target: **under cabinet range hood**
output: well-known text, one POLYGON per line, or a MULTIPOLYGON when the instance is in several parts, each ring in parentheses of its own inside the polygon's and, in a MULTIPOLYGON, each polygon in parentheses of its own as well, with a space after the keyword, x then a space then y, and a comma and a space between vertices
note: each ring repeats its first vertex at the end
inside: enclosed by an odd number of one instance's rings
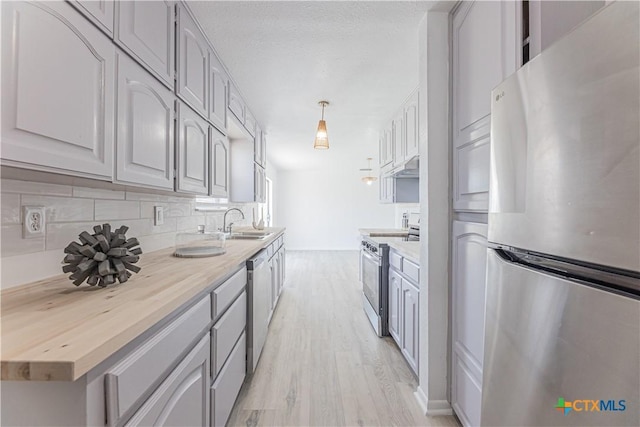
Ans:
POLYGON ((392 175, 397 178, 419 178, 419 158, 420 157, 416 156, 404 163, 400 166, 392 171, 392 175))

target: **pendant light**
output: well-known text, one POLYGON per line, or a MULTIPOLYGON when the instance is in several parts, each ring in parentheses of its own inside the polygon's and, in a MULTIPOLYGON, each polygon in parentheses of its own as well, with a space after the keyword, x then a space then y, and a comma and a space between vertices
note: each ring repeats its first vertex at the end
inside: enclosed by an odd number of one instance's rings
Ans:
MULTIPOLYGON (((367 185, 371 186, 373 182, 377 180, 377 177, 370 175, 372 174, 367 174, 367 176, 362 177, 362 181, 366 183, 367 185)), ((371 172, 372 170, 370 162, 371 162, 372 158, 367 158, 368 162, 368 168, 364 168, 360 169, 360 171, 364 171, 371 172)))
POLYGON ((318 104, 322 106, 322 115, 321 119, 318 124, 317 132, 314 143, 314 149, 329 149, 328 135, 327 134, 326 123, 324 119, 324 108, 330 103, 327 101, 320 101, 318 104))

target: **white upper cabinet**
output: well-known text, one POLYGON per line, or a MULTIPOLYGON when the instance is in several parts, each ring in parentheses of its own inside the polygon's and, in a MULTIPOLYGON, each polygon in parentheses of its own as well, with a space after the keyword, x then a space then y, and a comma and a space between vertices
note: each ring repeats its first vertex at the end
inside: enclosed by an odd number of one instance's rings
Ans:
POLYGON ((244 125, 245 121, 245 108, 243 100, 240 96, 238 91, 234 85, 230 82, 228 86, 228 107, 231 112, 237 117, 240 122, 244 125))
POLYGON ((209 123, 184 104, 179 102, 177 106, 178 126, 178 132, 176 156, 176 191, 207 195, 209 191, 209 123))
POLYGON ((221 132, 226 133, 227 123, 227 90, 228 78, 223 68, 221 63, 214 53, 210 50, 209 55, 209 82, 210 86, 209 91, 209 119, 221 132))
POLYGON ((210 196, 226 198, 229 197, 229 168, 230 160, 229 143, 227 137, 211 126, 211 171, 210 196))
POLYGON ((2 162, 29 168, 104 179, 112 179, 115 79, 115 47, 109 39, 67 3, 2 2, 2 162))
POLYGON ((517 38, 515 16, 515 2, 476 2, 462 2, 453 19, 453 192, 453 206, 455 210, 487 212, 488 207, 490 134, 490 97, 492 89, 516 69, 517 38))
POLYGON ((75 7, 103 31, 110 36, 113 36, 114 30, 114 0, 74 0, 69 2, 75 7))
POLYGON ((394 151, 393 158, 393 163, 394 167, 402 164, 404 160, 406 141, 404 137, 405 136, 404 129, 404 112, 402 109, 396 116, 393 122, 393 147, 394 151))
POLYGON ((178 40, 177 49, 178 65, 176 94, 204 117, 208 117, 209 75, 209 51, 208 42, 187 7, 183 3, 178 3, 178 40))
POLYGON ((175 3, 171 1, 120 1, 115 5, 118 18, 114 36, 116 43, 126 51, 133 56, 158 78, 170 88, 174 89, 175 51, 175 3))
POLYGON ((174 104, 175 96, 139 65, 125 54, 117 53, 118 73, 117 140, 116 149, 116 172, 115 181, 130 184, 136 184, 173 190, 174 186, 173 176, 175 151, 174 146, 174 104))
POLYGON ((263 131, 259 128, 256 128, 256 134, 254 140, 254 161, 262 167, 266 167, 266 137, 263 131))
POLYGON ((416 91, 409 99, 404 108, 405 117, 405 161, 419 155, 419 91, 416 91))
POLYGON ((381 168, 391 164, 393 161, 393 156, 394 152, 392 134, 392 125, 391 125, 384 129, 380 133, 379 146, 379 150, 380 162, 379 164, 381 168))
POLYGON ((252 113, 246 108, 245 109, 245 121, 244 125, 247 130, 251 136, 256 136, 257 138, 257 129, 256 131, 257 125, 256 120, 252 113))
POLYGON ((529 8, 530 48, 530 58, 532 58, 569 32, 578 25, 596 12, 608 2, 604 0, 574 1, 544 1, 534 0, 528 2, 529 8))

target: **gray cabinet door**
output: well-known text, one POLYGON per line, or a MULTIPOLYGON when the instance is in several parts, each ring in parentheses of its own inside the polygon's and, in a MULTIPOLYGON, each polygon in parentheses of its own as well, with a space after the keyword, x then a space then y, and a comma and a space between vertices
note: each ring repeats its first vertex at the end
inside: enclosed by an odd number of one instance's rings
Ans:
POLYGON ((406 147, 406 142, 404 128, 404 112, 405 111, 401 110, 393 121, 393 163, 394 167, 399 165, 403 163, 405 157, 406 147))
POLYGON ((174 142, 174 95, 127 55, 120 53, 117 56, 118 78, 117 133, 116 156, 116 173, 115 180, 119 182, 149 186, 173 190, 174 186, 173 176, 175 151, 174 142))
POLYGON ((209 119, 221 132, 226 133, 227 123, 227 90, 228 78, 220 62, 214 53, 210 50, 209 55, 209 82, 210 86, 209 91, 209 119))
POLYGON ((225 198, 229 197, 229 145, 228 138, 216 129, 211 126, 211 172, 210 195, 212 196, 225 198))
POLYGON ((257 123, 255 118, 251 112, 245 107, 245 122, 244 124, 246 129, 249 133, 252 136, 256 136, 257 138, 257 123))
POLYGON ((178 96, 204 117, 208 117, 209 71, 208 61, 209 57, 209 46, 196 21, 184 4, 178 3, 177 9, 178 15, 178 33, 177 56, 178 63, 176 92, 178 96))
POLYGON ((112 36, 114 31, 114 0, 75 0, 70 2, 75 7, 103 31, 110 36, 112 36))
POLYGON ((401 277, 396 270, 389 268, 389 298, 388 302, 389 310, 388 317, 389 325, 388 325, 390 334, 399 346, 401 346, 401 341, 400 334, 402 325, 400 321, 402 315, 401 312, 401 277))
POLYGON ((115 48, 111 41, 67 3, 2 2, 2 158, 22 167, 107 179, 112 179, 115 79, 115 48))
POLYGON ((266 168, 266 163, 265 140, 265 136, 260 128, 256 128, 255 136, 254 141, 254 161, 259 165, 266 168))
POLYGON ((419 155, 419 93, 417 90, 411 97, 405 106, 405 134, 406 146, 405 159, 409 159, 419 155))
POLYGON ((482 396, 485 302, 487 251, 487 224, 454 221, 453 226, 452 259, 452 396, 452 404, 463 425, 479 425, 482 396))
POLYGON ((118 18, 114 36, 116 43, 143 64, 152 73, 170 88, 174 89, 175 51, 175 3, 171 1, 118 1, 116 8, 118 18))
POLYGON ((419 290, 413 284, 402 278, 401 307, 401 319, 402 323, 401 328, 401 349, 404 356, 410 366, 417 375, 418 372, 419 336, 419 290))
POLYGON ((265 171, 262 167, 257 164, 254 164, 254 201, 260 203, 265 203, 265 196, 266 176, 265 171))
POLYGON ((128 426, 209 426, 209 358, 210 350, 209 335, 207 334, 199 342, 126 424, 128 426))
POLYGON ((473 1, 475 2, 462 2, 453 19, 453 206, 455 210, 485 212, 488 208, 489 180, 491 90, 516 69, 516 37, 515 2, 473 1))
POLYGON ((228 90, 228 107, 231 112, 237 117, 241 124, 245 124, 245 108, 243 100, 240 96, 238 91, 234 85, 229 81, 228 90))
POLYGON ((176 191, 208 195, 209 191, 209 125, 205 120, 183 103, 177 102, 178 128, 176 166, 176 191))

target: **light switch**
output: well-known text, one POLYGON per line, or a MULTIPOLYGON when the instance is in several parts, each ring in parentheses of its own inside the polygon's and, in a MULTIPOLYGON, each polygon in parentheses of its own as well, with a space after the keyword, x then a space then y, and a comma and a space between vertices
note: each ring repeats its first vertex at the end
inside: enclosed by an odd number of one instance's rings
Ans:
POLYGON ((164 208, 161 206, 154 206, 154 225, 157 226, 162 225, 164 222, 164 208))

